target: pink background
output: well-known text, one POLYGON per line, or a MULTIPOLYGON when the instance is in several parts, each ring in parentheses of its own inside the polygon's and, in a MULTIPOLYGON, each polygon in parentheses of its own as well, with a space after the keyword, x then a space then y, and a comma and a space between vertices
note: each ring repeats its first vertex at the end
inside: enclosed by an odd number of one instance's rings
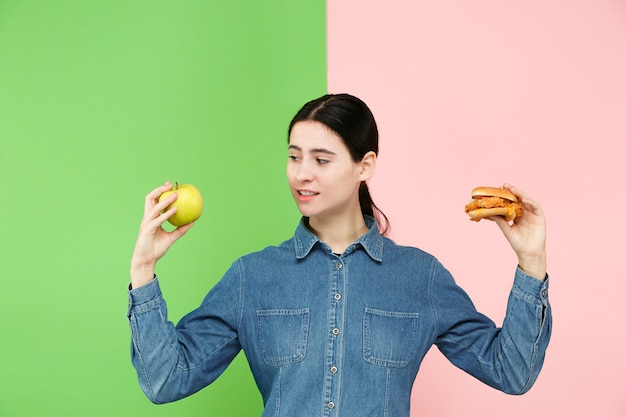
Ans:
POLYGON ((548 220, 548 243, 554 330, 544 369, 532 391, 522 397, 508 396, 483 385, 454 367, 435 348, 427 356, 413 389, 412 416, 475 416, 626 416, 626 329, 623 321, 626 292, 624 260, 626 256, 623 181, 626 175, 626 3, 622 1, 430 1, 382 1, 328 0, 328 86, 330 92, 350 92, 366 100, 377 118, 381 135, 381 150, 377 173, 371 184, 374 199, 392 220, 392 237, 399 243, 418 246, 434 254, 449 268, 480 309, 501 324, 516 258, 494 223, 469 221, 462 211, 473 186, 511 183, 530 193, 543 207, 548 220))

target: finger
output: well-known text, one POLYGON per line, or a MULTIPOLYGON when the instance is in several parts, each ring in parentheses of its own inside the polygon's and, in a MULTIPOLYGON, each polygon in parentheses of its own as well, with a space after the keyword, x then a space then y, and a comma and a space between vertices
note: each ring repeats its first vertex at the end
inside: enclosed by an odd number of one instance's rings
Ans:
POLYGON ((174 192, 161 201, 155 203, 148 214, 149 218, 153 218, 157 217, 162 214, 163 214, 167 207, 177 200, 178 196, 178 192, 174 192))
POLYGON ((510 184, 506 183, 502 185, 504 186, 502 187, 510 191, 517 197, 520 202, 524 199, 530 199, 530 196, 520 189, 510 184))
POLYGON ((516 187, 510 184, 504 184, 502 187, 507 189, 517 196, 519 201, 523 204, 527 204, 532 205, 537 207, 539 206, 533 198, 528 194, 516 187))
POLYGON ((502 187, 510 191, 514 194, 521 200, 525 199, 532 200, 530 196, 520 189, 510 184, 506 183, 502 185, 504 186, 502 187))
POLYGON ((145 198, 145 203, 144 212, 147 213, 152 209, 157 202, 161 194, 172 189, 172 182, 168 181, 151 191, 145 198))
POLYGON ((505 183, 502 187, 507 189, 517 196, 519 201, 525 208, 525 209, 530 211, 534 213, 540 213, 541 209, 540 205, 529 195, 523 191, 510 184, 505 183))
POLYGON ((167 206, 169 197, 166 199, 154 206, 149 213, 146 214, 143 219, 140 226, 140 234, 153 235, 157 230, 162 228, 162 226, 170 217, 176 213, 178 207, 173 207, 161 213, 167 206))
POLYGON ((158 197, 155 202, 150 203, 146 200, 146 207, 147 211, 144 215, 144 219, 153 219, 159 217, 167 208, 170 205, 176 201, 178 197, 178 192, 173 192, 161 201, 158 201, 158 197))
MULTIPOLYGON (((178 208, 174 206, 164 211, 163 210, 159 212, 158 213, 159 220, 166 220, 173 216, 177 211, 178 208)), ((163 201, 163 202, 158 204, 157 206, 159 206, 166 203, 166 202, 169 198, 163 201)))
POLYGON ((152 201, 156 201, 161 194, 166 191, 168 191, 172 189, 172 185, 170 181, 166 181, 164 184, 158 187, 153 190, 146 196, 146 200, 152 201))
POLYGON ((530 199, 524 199, 523 198, 522 203, 526 212, 532 213, 536 215, 540 215, 542 214, 542 210, 540 205, 535 201, 530 199))
POLYGON ((155 230, 159 228, 171 217, 177 212, 177 207, 172 207, 166 211, 162 211, 167 207, 168 198, 159 203, 154 207, 149 216, 145 221, 149 228, 155 230))

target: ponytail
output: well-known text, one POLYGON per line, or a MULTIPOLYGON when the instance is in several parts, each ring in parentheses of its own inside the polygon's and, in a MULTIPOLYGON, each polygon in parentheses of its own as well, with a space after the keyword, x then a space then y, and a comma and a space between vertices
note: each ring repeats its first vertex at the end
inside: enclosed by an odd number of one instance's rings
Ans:
POLYGON ((364 181, 360 183, 359 192, 359 200, 362 214, 373 217, 376 219, 379 231, 382 235, 386 235, 389 231, 390 227, 389 221, 385 214, 375 204, 371 196, 367 183, 364 181))

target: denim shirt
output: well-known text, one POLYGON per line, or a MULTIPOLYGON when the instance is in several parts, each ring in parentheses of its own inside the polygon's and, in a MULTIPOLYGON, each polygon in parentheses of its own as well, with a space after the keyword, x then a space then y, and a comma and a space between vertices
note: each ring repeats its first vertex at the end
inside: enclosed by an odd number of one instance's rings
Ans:
POLYGON ((194 393, 214 381, 243 348, 264 403, 263 416, 311 417, 316 416, 409 416, 411 389, 422 360, 433 344, 455 365, 492 387, 511 394, 521 394, 530 389, 540 372, 551 333, 551 312, 547 296, 548 281, 543 282, 527 275, 517 267, 502 328, 498 328, 489 318, 477 312, 467 294, 456 284, 448 271, 431 255, 413 247, 400 246, 379 234, 375 220, 366 216, 369 231, 337 256, 301 222, 292 238, 276 247, 269 247, 238 259, 208 294, 198 308, 182 318, 176 326, 167 320, 167 310, 157 279, 130 291, 128 315, 132 335, 131 354, 141 388, 153 403, 171 402, 194 393))

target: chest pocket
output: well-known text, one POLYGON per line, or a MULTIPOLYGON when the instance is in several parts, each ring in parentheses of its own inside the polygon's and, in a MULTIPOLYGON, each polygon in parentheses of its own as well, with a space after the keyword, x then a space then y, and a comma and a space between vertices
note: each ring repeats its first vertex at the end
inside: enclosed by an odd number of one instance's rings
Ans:
POLYGON ((418 321, 419 313, 405 312, 390 312, 381 310, 365 308, 363 324, 363 355, 366 362, 374 365, 398 368, 402 368, 407 366, 415 350, 418 328, 418 321))
POLYGON ((291 310, 284 309, 256 310, 257 319, 259 340, 259 345, 265 362, 271 366, 279 366, 301 362, 304 358, 306 354, 307 342, 309 327, 310 312, 308 308, 303 309, 291 310))

